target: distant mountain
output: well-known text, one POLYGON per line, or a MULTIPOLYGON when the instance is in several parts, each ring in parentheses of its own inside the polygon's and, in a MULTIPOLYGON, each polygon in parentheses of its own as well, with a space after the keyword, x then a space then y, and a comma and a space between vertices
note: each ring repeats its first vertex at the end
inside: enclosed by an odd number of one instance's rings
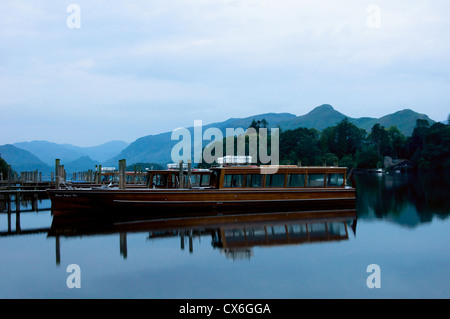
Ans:
POLYGON ((59 158, 61 161, 61 163, 69 162, 74 160, 84 155, 83 153, 72 150, 62 145, 46 141, 32 141, 30 142, 23 142, 15 143, 14 146, 24 150, 28 151, 36 156, 48 165, 53 167, 55 164, 55 159, 59 158))
POLYGON ((369 130, 377 123, 387 128, 395 125, 405 136, 411 136, 412 133, 416 124, 416 119, 423 119, 428 121, 431 125, 436 122, 424 114, 420 114, 412 110, 408 109, 405 109, 400 111, 387 115, 377 119, 375 118, 370 118, 350 119, 354 124, 362 128, 369 130))
POLYGON ((29 142, 25 142, 15 143, 14 146, 32 153, 48 165, 50 166, 54 166, 56 157, 60 159, 62 164, 71 162, 83 157, 87 156, 96 161, 102 162, 116 155, 121 151, 128 146, 128 143, 121 141, 113 141, 96 146, 90 147, 80 147, 69 144, 59 144, 46 141, 33 141, 29 142))
MULTIPOLYGON (((171 157, 171 149, 180 141, 178 140, 171 141, 172 132, 167 132, 155 135, 149 135, 138 139, 126 148, 117 156, 104 163, 109 166, 118 166, 118 160, 125 158, 127 163, 146 162, 160 163, 162 164, 172 162, 171 157)), ((222 133, 224 137, 226 133, 226 128, 238 128, 240 127, 245 129, 249 127, 253 120, 257 121, 264 119, 268 122, 270 127, 276 127, 282 122, 295 117, 295 115, 287 113, 268 113, 242 118, 231 118, 223 122, 214 123, 203 126, 203 131, 211 127, 218 128, 222 133)), ((193 141, 194 136, 193 127, 188 128, 191 134, 191 141, 193 141)), ((203 146, 209 143, 211 141, 204 141, 203 146)))
POLYGON ((46 174, 51 172, 52 168, 37 157, 28 151, 21 149, 10 144, 0 146, 0 154, 2 158, 4 158, 7 163, 11 165, 12 169, 16 171, 19 175, 23 171, 31 171, 38 170, 46 174))
POLYGON ((123 141, 112 141, 96 146, 86 147, 82 147, 76 146, 69 144, 61 144, 65 147, 78 153, 83 154, 87 156, 95 161, 103 162, 117 155, 130 144, 123 141))
POLYGON ((290 130, 295 129, 301 127, 310 128, 314 128, 320 131, 330 126, 334 126, 340 121, 348 116, 345 115, 335 110, 332 106, 328 104, 324 104, 315 108, 310 112, 304 115, 295 117, 284 121, 281 124, 282 130, 290 130))
POLYGON ((289 119, 281 123, 281 128, 284 130, 295 129, 299 127, 314 128, 320 131, 327 127, 334 126, 344 118, 348 118, 355 125, 366 130, 369 130, 377 123, 387 128, 395 125, 406 137, 411 135, 416 124, 416 119, 426 119, 431 125, 435 122, 426 115, 415 112, 409 109, 402 110, 379 118, 361 117, 363 118, 352 118, 337 111, 329 104, 325 104, 315 108, 310 112, 304 115, 289 119))
POLYGON ((94 170, 96 165, 101 165, 101 163, 97 161, 92 160, 89 156, 84 156, 70 162, 64 163, 64 167, 67 173, 80 172, 86 171, 90 169, 94 170))
MULTIPOLYGON (((231 118, 225 121, 202 126, 204 130, 210 127, 220 128, 224 137, 226 128, 248 128, 253 120, 260 120, 264 119, 268 122, 270 127, 279 127, 283 130, 295 129, 299 127, 314 128, 320 131, 328 127, 335 125, 343 119, 348 118, 351 122, 360 127, 369 131, 375 123, 379 123, 387 128, 394 125, 407 136, 410 136, 415 126, 417 119, 426 119, 432 124, 435 122, 427 116, 407 109, 378 118, 363 117, 361 118, 352 118, 335 110, 330 104, 324 104, 315 108, 310 112, 304 115, 298 116, 288 113, 271 113, 261 114, 244 118, 231 118)), ((107 166, 117 166, 118 160, 125 158, 127 163, 146 162, 166 163, 171 162, 171 150, 179 141, 172 141, 171 136, 172 132, 166 132, 155 135, 149 135, 138 139, 132 143, 119 154, 106 162, 107 166)), ((189 130, 193 139, 193 126, 189 130)), ((207 141, 202 145, 204 146, 210 141, 207 141)))
MULTIPOLYGON (((39 165, 46 164, 46 167, 53 167, 56 158, 61 158, 61 164, 65 165, 66 170, 80 171, 94 168, 100 163, 104 166, 118 166, 118 160, 125 158, 128 165, 141 162, 165 164, 172 161, 170 153, 179 140, 171 140, 172 131, 142 137, 130 144, 120 141, 114 141, 92 147, 80 147, 68 144, 59 144, 43 141, 22 142, 13 145, 28 152, 24 162, 19 155, 12 161, 7 161, 13 163, 18 167, 32 167, 27 164, 34 161, 36 167, 29 169, 36 169, 39 165), (29 157, 30 153, 36 156, 33 160, 29 157)), ((387 128, 394 125, 406 136, 410 136, 415 126, 417 119, 426 119, 431 124, 435 123, 427 115, 421 114, 408 109, 403 110, 378 118, 365 117, 359 118, 352 118, 335 110, 329 103, 317 107, 305 115, 298 116, 288 113, 270 113, 260 114, 243 118, 231 118, 222 122, 204 124, 203 131, 211 127, 218 128, 225 137, 227 128, 248 128, 253 120, 260 121, 264 119, 269 123, 269 127, 279 127, 283 130, 295 129, 299 127, 314 128, 320 131, 328 127, 333 126, 346 117, 356 125, 368 131, 372 128, 374 124, 379 123, 387 128)), ((191 143, 194 137, 193 127, 188 128, 191 135, 191 143)), ((210 142, 203 141, 203 147, 210 142)))

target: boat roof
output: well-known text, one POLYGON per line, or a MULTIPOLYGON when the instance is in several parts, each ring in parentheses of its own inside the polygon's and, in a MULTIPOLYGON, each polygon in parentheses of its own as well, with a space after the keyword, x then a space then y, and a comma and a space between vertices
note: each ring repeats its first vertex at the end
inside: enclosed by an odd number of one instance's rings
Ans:
POLYGON ((254 166, 244 165, 240 166, 237 166, 229 166, 213 167, 209 169, 214 170, 223 170, 231 172, 252 172, 256 173, 267 174, 267 172, 273 172, 275 171, 281 173, 300 173, 305 172, 328 173, 337 172, 344 173, 347 169, 346 167, 328 166, 308 166, 286 165, 268 165, 254 166))
MULTIPOLYGON (((262 165, 258 166, 254 165, 233 165, 229 166, 219 166, 211 167, 208 169, 203 169, 193 168, 190 172, 194 174, 197 173, 210 173, 213 171, 218 171, 222 170, 226 172, 235 173, 241 173, 268 174, 268 172, 274 172, 274 169, 276 169, 275 173, 303 173, 307 172, 316 173, 334 173, 332 172, 341 173, 346 172, 347 167, 328 166, 308 166, 286 165, 262 165)), ((155 174, 162 173, 179 173, 179 170, 175 169, 164 169, 160 170, 149 170, 146 172, 155 174)), ((187 169, 183 169, 183 172, 187 172, 187 169)))

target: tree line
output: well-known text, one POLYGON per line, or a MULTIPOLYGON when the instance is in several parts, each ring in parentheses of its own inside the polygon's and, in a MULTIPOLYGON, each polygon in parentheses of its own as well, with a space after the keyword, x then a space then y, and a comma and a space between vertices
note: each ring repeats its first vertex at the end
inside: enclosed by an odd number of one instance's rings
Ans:
POLYGON ((320 131, 315 129, 301 128, 280 132, 280 164, 296 164, 300 162, 304 165, 333 165, 337 164, 351 168, 357 168, 366 169, 383 167, 384 157, 388 156, 394 159, 405 159, 410 160, 413 166, 422 169, 433 169, 450 168, 450 125, 437 122, 430 126, 427 120, 417 119, 415 127, 411 136, 407 137, 395 126, 386 128, 379 124, 375 124, 369 132, 358 127, 345 118, 336 125, 320 131))
MULTIPOLYGON (((436 123, 430 125, 427 120, 418 119, 411 136, 405 136, 395 125, 387 128, 377 123, 368 131, 358 127, 345 118, 334 126, 328 127, 320 131, 316 129, 300 127, 296 129, 284 131, 280 129, 279 140, 279 164, 300 164, 304 166, 310 166, 337 165, 350 168, 367 169, 384 168, 384 157, 390 157, 393 161, 404 159, 409 160, 413 167, 421 169, 435 169, 450 168, 450 124, 436 123)), ((253 120, 249 127, 255 129, 258 134, 259 129, 269 127, 269 123, 264 119, 260 121, 253 120)), ((270 153, 271 139, 270 130, 267 130, 268 136, 268 154, 270 153)), ((237 137, 234 136, 234 151, 233 155, 237 155, 237 137)), ((227 138, 223 138, 223 155, 228 155, 225 148, 227 138)), ((245 144, 246 156, 249 149, 249 139, 245 138, 245 144)), ((199 167, 208 167, 212 165, 203 163, 199 167)), ((259 162, 259 155, 256 164, 266 164, 259 162)))
MULTIPOLYGON (((304 166, 338 165, 350 168, 369 169, 383 167, 386 156, 396 159, 408 159, 414 167, 421 169, 445 169, 450 168, 450 114, 447 124, 437 122, 431 125, 428 121, 421 119, 416 119, 416 124, 411 136, 405 136, 395 125, 388 128, 376 123, 369 132, 356 126, 346 118, 334 126, 328 127, 321 131, 313 128, 306 128, 302 127, 292 130, 280 131, 279 138, 279 157, 280 164, 300 164, 304 166)), ((260 121, 253 121, 250 126, 257 131, 261 128, 267 128, 270 124, 264 119, 260 121)), ((0 157, 0 171, 5 179, 8 171, 8 164, 0 157)), ((268 148, 271 144, 269 133, 268 138, 268 148)), ((246 139, 246 149, 248 149, 248 139, 246 139)), ((209 167, 204 164, 199 167, 209 167)), ((224 147, 223 153, 225 156, 226 152, 224 147)))

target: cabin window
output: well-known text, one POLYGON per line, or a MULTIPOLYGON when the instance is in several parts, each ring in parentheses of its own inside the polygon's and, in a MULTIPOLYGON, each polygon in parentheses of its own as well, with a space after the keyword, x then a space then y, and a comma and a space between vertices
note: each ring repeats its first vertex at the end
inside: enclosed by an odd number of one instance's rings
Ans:
POLYGON ((344 180, 344 174, 340 173, 334 173, 330 174, 327 174, 327 186, 330 187, 343 186, 344 180))
POLYGON ((246 175, 246 187, 262 187, 262 175, 260 174, 250 174, 246 175))
POLYGON ((307 183, 307 187, 324 187, 324 182, 325 174, 320 174, 315 173, 311 174, 308 174, 307 183))
POLYGON ((288 187, 304 187, 305 185, 305 174, 289 174, 288 177, 288 187))
POLYGON ((205 187, 210 185, 210 175, 204 174, 203 174, 201 178, 201 182, 200 186, 205 187))
POLYGON ((162 187, 166 187, 167 180, 167 176, 162 174, 155 174, 154 176, 153 174, 152 186, 160 188, 162 187))
POLYGON ((229 188, 232 187, 242 187, 243 185, 243 175, 233 174, 226 174, 224 177, 224 183, 223 187, 229 188))
POLYGON ((265 186, 268 187, 284 187, 284 183, 285 175, 283 174, 268 174, 266 175, 266 179, 265 186))
POLYGON ((200 185, 201 175, 197 175, 198 174, 194 175, 191 175, 190 180, 192 187, 199 187, 200 185))

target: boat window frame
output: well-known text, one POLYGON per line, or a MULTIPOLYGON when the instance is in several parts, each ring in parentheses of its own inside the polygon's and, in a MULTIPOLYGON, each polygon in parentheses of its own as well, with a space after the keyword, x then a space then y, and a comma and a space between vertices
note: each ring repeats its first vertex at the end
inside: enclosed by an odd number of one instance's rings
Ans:
POLYGON ((291 172, 287 173, 286 187, 289 188, 302 188, 306 187, 307 179, 307 172, 296 173, 292 173, 291 172), (291 185, 291 176, 294 175, 303 175, 303 185, 291 185))
MULTIPOLYGON (((307 173, 306 186, 308 188, 324 188, 326 184, 326 172, 322 173, 318 173, 312 172, 314 173, 309 172, 307 173), (323 177, 323 182, 320 184, 322 185, 316 185, 312 186, 311 183, 310 176, 312 176, 313 175, 322 175, 323 177)), ((316 180, 317 179, 313 180, 316 181, 316 180)))
POLYGON ((264 187, 267 188, 286 188, 286 172, 282 173, 266 174, 265 173, 264 183, 264 187), (277 175, 279 176, 283 176, 283 185, 279 186, 280 185, 272 186, 274 185, 267 185, 268 177, 269 179, 271 184, 272 184, 273 177, 277 175))
MULTIPOLYGON (((212 169, 211 179, 213 179, 214 174, 216 174, 218 179, 217 184, 214 188, 220 189, 225 188, 244 188, 248 189, 255 188, 284 188, 288 189, 297 188, 310 188, 345 187, 346 183, 347 168, 343 167, 280 167, 276 174, 264 174, 259 167, 237 167, 229 168, 225 167, 223 168, 212 169), (243 176, 242 182, 234 187, 226 184, 226 175, 239 175, 243 176), (295 175, 305 176, 304 185, 300 186, 290 186, 289 179, 295 175), (338 179, 343 183, 338 185, 328 186, 327 181, 331 174, 338 174, 338 179), (262 186, 252 186, 252 182, 254 178, 252 175, 260 175, 262 180, 262 186), (277 185, 274 186, 270 185, 270 179, 272 179, 272 184, 274 177, 270 175, 280 175, 277 185), (311 177, 314 180, 320 180, 320 183, 311 184, 311 177), (284 183, 281 182, 283 174, 284 176, 284 183)), ((227 183, 232 183, 233 177, 227 177, 232 179, 227 183)))
POLYGON ((243 173, 239 174, 229 173, 228 174, 224 174, 223 182, 222 186, 224 187, 222 188, 240 188, 244 187, 245 174, 243 173), (226 182, 227 176, 231 176, 230 185, 231 186, 226 186, 226 182), (236 181, 237 180, 239 180, 240 179, 240 185, 233 185, 236 181), (238 179, 237 178, 237 176, 240 176, 240 178, 238 179))
POLYGON ((244 182, 244 186, 242 187, 249 188, 260 188, 264 187, 264 175, 255 173, 246 173, 245 175, 244 182), (253 186, 253 177, 255 176, 260 177, 260 185, 258 186, 253 186), (250 177, 250 180, 248 180, 248 177, 250 177))
POLYGON ((325 177, 325 187, 344 187, 345 185, 345 177, 346 177, 344 172, 328 172, 325 177), (334 185, 329 185, 328 180, 329 182, 329 176, 331 176, 332 175, 340 175, 338 178, 339 181, 342 177, 342 183, 341 183, 334 185))

